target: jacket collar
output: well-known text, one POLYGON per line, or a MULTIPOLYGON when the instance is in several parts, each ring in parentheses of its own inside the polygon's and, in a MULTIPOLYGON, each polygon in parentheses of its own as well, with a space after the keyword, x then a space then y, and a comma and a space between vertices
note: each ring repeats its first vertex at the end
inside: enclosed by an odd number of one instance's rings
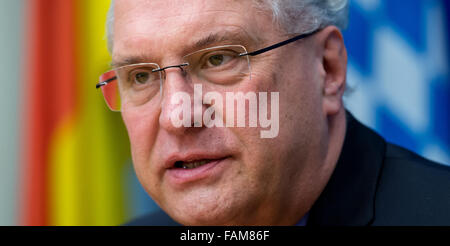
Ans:
POLYGON ((359 226, 370 225, 374 217, 374 209, 375 195, 386 148, 386 142, 378 135, 373 131, 359 123, 351 114, 347 112, 347 130, 341 155, 334 171, 327 185, 311 209, 309 214, 308 225, 337 226, 335 225, 352 226, 359 226))

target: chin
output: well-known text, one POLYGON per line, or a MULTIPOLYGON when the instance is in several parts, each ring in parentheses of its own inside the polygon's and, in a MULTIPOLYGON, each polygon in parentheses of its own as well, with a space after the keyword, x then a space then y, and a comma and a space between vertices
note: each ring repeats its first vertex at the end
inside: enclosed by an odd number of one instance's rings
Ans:
POLYGON ((189 226, 199 226, 222 225, 229 225, 233 224, 231 220, 238 215, 238 211, 243 211, 240 209, 235 207, 229 202, 224 202, 220 199, 216 197, 210 197, 212 198, 202 200, 196 199, 188 199, 188 201, 181 201, 175 202, 176 206, 170 207, 172 206, 167 207, 165 210, 172 218, 181 224, 189 226))
POLYGON ((229 219, 229 215, 225 212, 221 212, 217 210, 213 212, 209 212, 209 210, 203 210, 199 209, 195 210, 190 210, 187 209, 183 210, 179 210, 173 214, 169 213, 172 218, 181 224, 188 226, 213 226, 228 225, 230 224, 229 219))

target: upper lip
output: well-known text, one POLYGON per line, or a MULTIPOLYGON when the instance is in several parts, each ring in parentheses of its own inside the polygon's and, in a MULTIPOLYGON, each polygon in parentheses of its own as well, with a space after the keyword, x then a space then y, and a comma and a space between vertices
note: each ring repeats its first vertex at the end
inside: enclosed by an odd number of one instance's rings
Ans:
POLYGON ((181 154, 177 153, 179 154, 174 154, 169 156, 166 160, 164 166, 165 169, 169 169, 174 168, 176 162, 188 162, 204 160, 210 160, 223 159, 229 156, 227 155, 222 154, 202 153, 193 153, 181 154))

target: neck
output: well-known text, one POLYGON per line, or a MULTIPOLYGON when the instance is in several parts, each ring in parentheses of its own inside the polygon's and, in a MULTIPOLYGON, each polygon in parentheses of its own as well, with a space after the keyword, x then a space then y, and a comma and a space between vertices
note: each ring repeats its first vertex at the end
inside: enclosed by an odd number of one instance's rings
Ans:
POLYGON ((328 147, 328 151, 325 159, 324 172, 323 171, 325 182, 325 186, 330 178, 335 168, 340 156, 343 146, 345 138, 347 121, 346 118, 346 112, 343 107, 336 115, 330 116, 328 118, 328 126, 329 134, 328 147))
POLYGON ((346 113, 343 107, 338 113, 327 118, 327 126, 328 133, 327 142, 327 146, 324 158, 321 158, 320 165, 314 164, 312 170, 308 171, 309 175, 302 184, 303 187, 310 187, 308 191, 301 195, 301 199, 297 199, 297 212, 295 217, 297 219, 291 223, 294 224, 304 217, 312 207, 326 186, 332 175, 340 156, 344 143, 346 131, 346 113))

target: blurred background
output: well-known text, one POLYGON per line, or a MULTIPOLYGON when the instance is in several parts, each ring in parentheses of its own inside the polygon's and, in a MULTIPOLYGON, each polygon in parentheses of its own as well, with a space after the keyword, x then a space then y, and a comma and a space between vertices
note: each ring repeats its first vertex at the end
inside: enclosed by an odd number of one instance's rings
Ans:
MULTIPOLYGON (((0 0, 0 67, 2 88, 0 99, 3 112, 0 117, 0 225, 116 225, 157 208, 140 186, 134 174, 131 162, 128 138, 119 114, 110 112, 104 103, 101 93, 94 88, 99 75, 108 68, 110 58, 106 48, 105 23, 109 0, 0 0)), ((350 0, 350 26, 344 35, 349 52, 349 69, 348 82, 350 89, 345 99, 348 109, 359 119, 376 130, 389 140, 443 164, 450 164, 450 83, 449 68, 450 0, 350 0)))

